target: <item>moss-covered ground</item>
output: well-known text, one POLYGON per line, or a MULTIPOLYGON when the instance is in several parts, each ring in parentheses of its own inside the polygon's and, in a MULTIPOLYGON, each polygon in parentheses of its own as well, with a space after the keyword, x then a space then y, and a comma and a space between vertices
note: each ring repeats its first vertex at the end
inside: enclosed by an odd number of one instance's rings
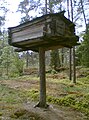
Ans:
MULTIPOLYGON (((2 78, 0 80, 0 120, 16 120, 14 119, 21 120, 45 120, 38 115, 38 114, 31 112, 27 111, 24 107, 23 109, 23 104, 27 104, 32 102, 34 101, 35 103, 39 101, 39 77, 37 77, 33 75, 27 75, 29 76, 24 76, 16 78, 10 78, 6 80, 2 78)), ((50 74, 48 72, 46 79, 47 77, 47 103, 50 104, 55 105, 58 107, 65 108, 64 111, 68 109, 68 110, 71 109, 75 111, 83 113, 81 114, 83 115, 78 117, 80 118, 75 118, 75 120, 88 120, 89 118, 89 75, 85 69, 80 71, 82 72, 81 73, 79 77, 77 77, 77 83, 75 84, 66 77, 65 77, 64 73, 50 74), (82 77, 80 76, 83 75, 82 77)), ((69 120, 72 120, 72 115, 71 118, 69 120)), ((67 120, 67 119, 66 118, 63 120, 67 120)))

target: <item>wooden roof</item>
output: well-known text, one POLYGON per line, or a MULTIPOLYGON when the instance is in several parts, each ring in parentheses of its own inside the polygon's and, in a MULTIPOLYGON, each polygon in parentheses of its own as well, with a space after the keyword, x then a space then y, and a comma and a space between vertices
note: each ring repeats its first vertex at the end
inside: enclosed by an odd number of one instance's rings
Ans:
POLYGON ((38 21, 43 20, 45 20, 47 16, 48 17, 53 17, 57 16, 60 17, 64 22, 65 20, 65 23, 69 24, 73 24, 75 27, 75 24, 64 16, 64 15, 59 12, 60 13, 52 13, 48 14, 38 17, 34 18, 30 21, 25 22, 17 26, 13 27, 9 27, 8 29, 15 29, 13 30, 17 29, 18 26, 19 28, 23 26, 23 27, 27 25, 28 27, 28 24, 35 23, 33 22, 40 20, 38 21))

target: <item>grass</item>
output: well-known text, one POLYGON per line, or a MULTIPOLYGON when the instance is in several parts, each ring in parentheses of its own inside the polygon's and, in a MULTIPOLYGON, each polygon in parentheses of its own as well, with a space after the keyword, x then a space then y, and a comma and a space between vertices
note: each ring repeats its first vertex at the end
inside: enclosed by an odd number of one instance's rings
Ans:
POLYGON ((22 101, 20 97, 19 96, 19 92, 18 91, 8 87, 7 85, 1 84, 0 87, 0 94, 1 92, 0 97, 0 103, 14 103, 21 102, 22 101))
MULTIPOLYGON (((67 106, 82 112, 88 117, 89 117, 89 75, 85 76, 87 77, 79 78, 78 77, 77 82, 78 83, 74 84, 67 79, 61 79, 47 78, 47 101, 48 103, 57 104, 59 106, 67 106)), ((7 80, 8 82, 12 80, 12 81, 21 83, 21 85, 27 82, 28 85, 29 83, 29 88, 25 89, 27 88, 25 86, 21 87, 14 88, 10 86, 7 84, 5 84, 3 79, 1 79, 0 90, 0 120, 3 115, 4 117, 4 112, 8 111, 12 113, 10 117, 12 117, 14 120, 14 117, 18 117, 13 113, 17 113, 15 112, 11 112, 14 111, 17 107, 18 109, 18 105, 20 106, 22 103, 30 101, 38 101, 39 99, 39 90, 37 84, 38 83, 39 85, 39 78, 35 76, 36 77, 30 76, 24 76, 20 77, 7 80), (32 83, 32 87, 30 87, 31 85, 32 83), (32 82, 33 81, 35 82, 32 82)), ((22 116, 21 114, 23 114, 23 110, 21 109, 22 112, 19 114, 22 116)))

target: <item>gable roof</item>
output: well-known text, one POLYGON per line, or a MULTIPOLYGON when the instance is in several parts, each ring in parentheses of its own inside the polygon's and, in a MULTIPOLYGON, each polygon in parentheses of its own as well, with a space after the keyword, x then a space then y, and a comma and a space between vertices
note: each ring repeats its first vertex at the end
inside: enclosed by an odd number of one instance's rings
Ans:
POLYGON ((26 26, 27 25, 28 26, 29 22, 31 24, 32 23, 36 21, 37 21, 41 22, 39 21, 44 20, 48 17, 52 17, 50 18, 54 17, 58 17, 62 20, 67 24, 73 24, 71 25, 75 26, 75 24, 64 16, 64 15, 59 12, 60 13, 52 13, 40 16, 40 17, 33 18, 33 19, 23 23, 17 26, 13 27, 9 27, 8 29, 12 29, 17 28, 21 26, 21 27, 25 25, 26 26))

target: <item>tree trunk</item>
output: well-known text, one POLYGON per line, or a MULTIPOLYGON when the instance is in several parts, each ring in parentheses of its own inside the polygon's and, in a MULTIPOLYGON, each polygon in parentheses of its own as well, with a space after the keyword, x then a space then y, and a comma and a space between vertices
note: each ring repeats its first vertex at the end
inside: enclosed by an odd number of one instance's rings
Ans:
POLYGON ((51 55, 50 64, 51 68, 55 70, 57 70, 60 66, 60 61, 59 54, 59 50, 58 49, 56 50, 52 50, 50 54, 51 55))
POLYGON ((68 19, 70 19, 69 7, 69 0, 67 0, 67 9, 68 15, 68 19))
POLYGON ((26 68, 28 68, 29 64, 29 52, 27 50, 26 55, 26 68))
POLYGON ((86 28, 87 27, 85 14, 84 9, 83 2, 84 1, 80 0, 82 9, 83 14, 85 23, 86 28))
POLYGON ((47 0, 45 0, 45 14, 47 14, 47 0))
MULTIPOLYGON (((69 50, 69 80, 72 80, 72 64, 71 51, 71 47, 69 50)), ((68 15, 68 19, 70 19, 70 18, 69 5, 69 0, 67 0, 67 7, 68 15)))
POLYGON ((61 52, 61 65, 63 68, 64 60, 64 49, 62 47, 61 52))
MULTIPOLYGON (((75 58, 75 47, 73 47, 73 83, 76 83, 76 71, 75 58)), ((72 0, 71 1, 71 17, 73 23, 73 4, 72 0)))

